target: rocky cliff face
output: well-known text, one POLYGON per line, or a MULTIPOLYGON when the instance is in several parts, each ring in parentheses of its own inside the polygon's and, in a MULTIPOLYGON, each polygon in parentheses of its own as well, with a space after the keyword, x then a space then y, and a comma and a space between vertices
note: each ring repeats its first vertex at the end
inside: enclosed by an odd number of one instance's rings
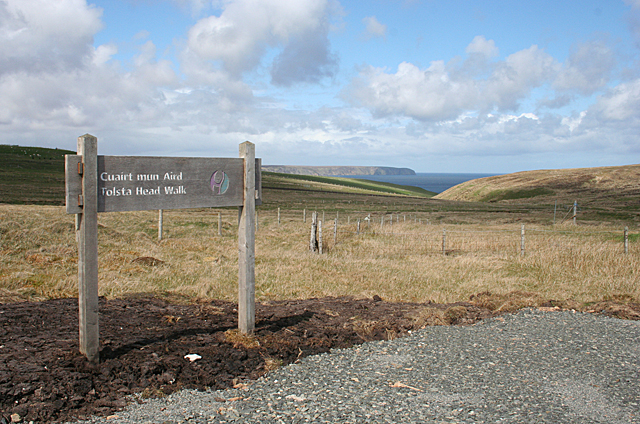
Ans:
POLYGON ((262 170, 268 172, 273 172, 303 175, 328 176, 341 176, 339 175, 352 176, 381 175, 416 175, 414 170, 407 168, 403 168, 368 166, 291 166, 269 165, 263 165, 262 170))

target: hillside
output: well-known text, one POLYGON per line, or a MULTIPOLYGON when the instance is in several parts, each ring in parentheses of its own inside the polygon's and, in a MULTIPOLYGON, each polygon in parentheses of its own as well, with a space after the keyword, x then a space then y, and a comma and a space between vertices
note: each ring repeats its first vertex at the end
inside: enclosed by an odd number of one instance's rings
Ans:
POLYGON ((437 199, 478 202, 491 202, 533 204, 553 203, 557 202, 586 204, 603 207, 612 206, 619 208, 637 208, 640 200, 640 165, 628 165, 626 166, 548 170, 527 171, 472 180, 453 187, 435 196, 437 199))
POLYGON ((64 183, 64 154, 75 154, 75 152, 66 150, 34 147, 26 147, 7 145, 0 145, 0 202, 4 203, 25 204, 41 204, 64 205, 65 188, 64 183))
POLYGON ((400 185, 363 179, 344 178, 309 175, 286 174, 282 173, 265 172, 263 166, 263 189, 284 190, 321 191, 361 194, 379 194, 396 195, 428 198, 432 197, 437 193, 428 191, 418 187, 400 185))
POLYGON ((379 175, 416 175, 414 170, 407 168, 382 167, 376 166, 295 166, 273 165, 263 165, 263 171, 287 174, 307 175, 318 176, 356 176, 379 175))
MULTIPOLYGON (((0 145, 0 203, 64 205, 65 189, 64 154, 76 154, 72 151, 46 148, 0 145)), ((276 191, 278 196, 282 196, 283 191, 305 193, 311 192, 391 195, 419 197, 432 197, 434 193, 415 187, 355 179, 286 174, 278 174, 267 172, 263 166, 263 186, 266 197, 273 196, 276 191)))

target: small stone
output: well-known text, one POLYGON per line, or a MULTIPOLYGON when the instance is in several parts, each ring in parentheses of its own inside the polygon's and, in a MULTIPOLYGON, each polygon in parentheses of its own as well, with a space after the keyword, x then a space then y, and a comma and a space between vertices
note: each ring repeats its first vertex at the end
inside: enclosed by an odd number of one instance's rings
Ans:
POLYGON ((16 413, 15 413, 10 416, 12 424, 13 423, 20 423, 22 419, 20 415, 16 413))

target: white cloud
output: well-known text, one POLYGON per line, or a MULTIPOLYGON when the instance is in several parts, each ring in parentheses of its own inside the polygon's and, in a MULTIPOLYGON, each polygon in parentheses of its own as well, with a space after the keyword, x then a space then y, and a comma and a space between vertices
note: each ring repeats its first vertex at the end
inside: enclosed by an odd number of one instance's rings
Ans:
POLYGON ((188 37, 188 48, 201 60, 221 63, 223 69, 238 78, 245 72, 255 69, 269 49, 283 47, 284 49, 274 62, 273 71, 274 83, 284 85, 301 81, 315 81, 320 78, 333 75, 336 64, 335 58, 331 53, 328 39, 329 23, 336 6, 329 0, 235 0, 225 4, 221 16, 210 16, 199 21, 190 29, 188 37), (308 46, 303 45, 310 41, 308 46))
POLYGON ((616 59, 613 51, 602 41, 592 41, 575 46, 573 51, 559 73, 554 83, 556 89, 564 91, 575 91, 581 94, 590 95, 605 86, 608 82, 611 74, 616 65, 616 59))
MULTIPOLYGON (((442 61, 433 61, 428 68, 423 70, 412 64, 404 62, 400 64, 395 74, 389 74, 383 69, 370 67, 363 70, 360 75, 343 94, 344 99, 354 104, 368 108, 377 116, 402 115, 420 120, 435 121, 454 118, 467 111, 515 110, 522 99, 529 95, 532 89, 549 82, 557 72, 559 66, 552 57, 536 46, 509 55, 505 60, 491 65, 492 72, 486 77, 474 74, 473 69, 479 72, 483 67, 476 67, 472 69, 464 63, 458 68, 457 62, 453 61, 453 65, 447 65, 442 61)), ((492 55, 495 51, 491 43, 477 36, 467 50, 484 55, 492 55)), ((479 57, 470 58, 477 63, 479 57)))
POLYGON ((169 61, 156 61, 156 47, 150 40, 140 47, 140 52, 132 61, 129 72, 121 69, 118 62, 110 60, 118 52, 114 44, 93 47, 93 36, 102 26, 100 10, 86 4, 85 0, 62 0, 50 1, 28 0, 0 2, 0 37, 4 38, 0 44, 0 124, 5 135, 16 134, 20 136, 38 130, 55 132, 58 128, 99 127, 110 125, 122 128, 134 121, 138 124, 163 122, 166 109, 157 106, 165 101, 160 87, 173 87, 178 83, 169 61))
POLYGON ((365 36, 367 39, 377 37, 382 37, 382 38, 386 37, 387 29, 387 25, 381 23, 377 20, 375 16, 370 16, 363 18, 362 22, 366 25, 365 32, 365 36))
POLYGON ((602 122, 613 121, 618 123, 621 121, 634 122, 636 125, 640 123, 640 78, 632 81, 618 85, 607 93, 599 97, 596 104, 590 109, 602 122))
POLYGON ((471 43, 467 46, 465 50, 467 54, 480 54, 485 57, 490 58, 498 56, 499 51, 495 44, 494 40, 488 40, 483 36, 475 36, 471 43))
POLYGON ((275 58, 271 69, 272 83, 279 86, 290 86, 295 83, 301 82, 312 83, 318 83, 325 78, 332 78, 338 71, 338 56, 330 52, 330 45, 325 33, 315 33, 311 32, 296 38, 287 44, 282 52, 275 58))
POLYGON ((478 92, 472 80, 458 81, 452 80, 442 61, 431 62, 430 68, 423 70, 412 64, 404 62, 400 64, 395 74, 389 74, 378 68, 369 67, 361 72, 360 76, 343 94, 343 98, 355 104, 364 106, 372 111, 375 116, 382 117, 400 114, 420 120, 438 120, 454 118, 464 110, 475 107, 478 100, 478 92))
POLYGON ((100 18, 102 13, 100 9, 87 5, 84 0, 5 0, 0 2, 0 75, 16 72, 47 72, 53 69, 70 69, 82 67, 82 60, 93 51, 93 35, 103 27, 100 18))
POLYGON ((531 90, 549 82, 557 73, 559 66, 555 60, 545 52, 534 45, 527 49, 522 50, 510 55, 502 62, 497 63, 495 69, 482 89, 483 104, 481 109, 488 110, 495 108, 499 110, 515 110, 519 106, 519 102, 531 93, 531 90))

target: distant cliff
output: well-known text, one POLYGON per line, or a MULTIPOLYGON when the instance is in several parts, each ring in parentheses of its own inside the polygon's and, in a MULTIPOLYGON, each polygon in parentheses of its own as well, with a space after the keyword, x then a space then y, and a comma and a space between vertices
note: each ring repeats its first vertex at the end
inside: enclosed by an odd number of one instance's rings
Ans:
POLYGON ((388 175, 416 175, 414 170, 407 168, 382 167, 374 166, 292 166, 270 165, 263 165, 262 170, 268 172, 272 172, 303 175, 324 176, 338 176, 342 175, 347 176, 388 175))

